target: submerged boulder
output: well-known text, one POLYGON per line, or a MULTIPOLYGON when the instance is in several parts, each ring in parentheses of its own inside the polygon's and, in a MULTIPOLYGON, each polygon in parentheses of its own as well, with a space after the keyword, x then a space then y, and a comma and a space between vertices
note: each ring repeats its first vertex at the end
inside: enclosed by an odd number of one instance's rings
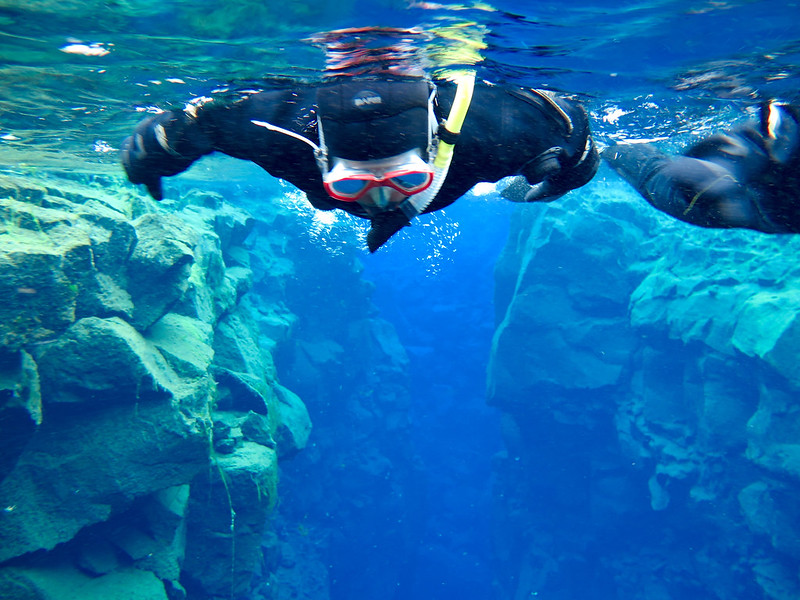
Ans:
POLYGON ((134 327, 117 317, 106 319, 88 317, 77 322, 57 340, 43 347, 38 357, 45 404, 72 402, 93 403, 104 405, 163 399, 179 393, 180 381, 177 375, 153 344, 148 342, 134 327))
POLYGON ((164 583, 151 572, 126 567, 96 578, 66 564, 49 568, 25 567, 0 567, 0 597, 10 600, 72 600, 78 598, 82 600, 108 600, 112 598, 122 600, 167 600, 164 583))
POLYGON ((78 282, 69 276, 78 265, 91 260, 91 242, 85 227, 71 226, 77 219, 65 211, 56 211, 3 198, 0 203, 0 296, 4 299, 0 306, 0 344, 5 347, 18 348, 32 342, 49 340, 60 334, 74 321, 79 288, 78 282), (48 236, 48 232, 59 231, 58 239, 48 236))
POLYGON ((187 289, 191 263, 194 259, 193 248, 197 241, 198 233, 191 226, 176 216, 167 214, 153 214, 147 213, 134 222, 137 238, 136 246, 128 263, 128 289, 134 304, 133 325, 141 330, 145 330, 165 314, 181 297, 187 289))
POLYGON ((306 407, 298 396, 283 386, 275 385, 274 389, 278 399, 277 408, 279 419, 279 424, 276 431, 276 438, 278 453, 281 458, 287 458, 296 454, 306 446, 312 427, 311 421, 306 407))
POLYGON ((47 414, 12 470, 0 483, 0 502, 6 509, 0 522, 0 562, 41 549, 48 550, 71 539, 84 527, 109 519, 113 514, 127 509, 133 500, 169 487, 187 483, 205 466, 209 446, 202 421, 188 419, 169 399, 138 404, 113 405, 92 411, 53 411, 47 414))
POLYGON ((203 592, 212 596, 240 598, 249 588, 251 576, 262 559, 261 541, 267 524, 265 517, 277 499, 277 456, 274 450, 255 442, 245 441, 233 453, 222 455, 213 455, 207 469, 203 470, 192 484, 199 491, 190 497, 185 560, 182 573, 189 593, 203 592))

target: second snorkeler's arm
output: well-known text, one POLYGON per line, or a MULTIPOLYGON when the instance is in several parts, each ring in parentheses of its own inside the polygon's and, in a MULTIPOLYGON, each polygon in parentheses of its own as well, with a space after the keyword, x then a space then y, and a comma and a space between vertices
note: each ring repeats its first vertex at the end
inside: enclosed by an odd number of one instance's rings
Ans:
POLYGON ((654 207, 676 218, 698 226, 714 228, 745 228, 771 233, 800 231, 800 179, 795 174, 800 163, 800 111, 795 107, 778 103, 768 103, 761 107, 760 120, 746 122, 725 133, 715 134, 693 145, 682 155, 673 157, 662 152, 650 144, 618 144, 604 150, 603 158, 638 191, 654 207))

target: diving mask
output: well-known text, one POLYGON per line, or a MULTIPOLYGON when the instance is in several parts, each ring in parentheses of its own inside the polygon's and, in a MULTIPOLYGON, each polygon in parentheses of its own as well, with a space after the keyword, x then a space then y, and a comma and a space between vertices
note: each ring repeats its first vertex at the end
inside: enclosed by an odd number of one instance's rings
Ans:
POLYGON ((384 159, 357 161, 333 157, 333 167, 323 175, 323 184, 328 194, 334 199, 348 202, 359 201, 375 187, 386 187, 394 189, 405 197, 421 192, 430 186, 434 175, 433 169, 421 156, 419 150, 412 150, 384 159))

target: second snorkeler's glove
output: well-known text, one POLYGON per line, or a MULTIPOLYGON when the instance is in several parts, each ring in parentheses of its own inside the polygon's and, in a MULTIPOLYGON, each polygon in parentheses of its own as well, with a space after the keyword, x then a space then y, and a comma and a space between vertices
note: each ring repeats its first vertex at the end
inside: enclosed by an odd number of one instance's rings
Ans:
POLYGON ((410 225, 409 220, 404 213, 399 210, 383 211, 371 219, 372 226, 367 236, 367 243, 369 251, 373 253, 393 236, 398 231, 404 227, 410 225))

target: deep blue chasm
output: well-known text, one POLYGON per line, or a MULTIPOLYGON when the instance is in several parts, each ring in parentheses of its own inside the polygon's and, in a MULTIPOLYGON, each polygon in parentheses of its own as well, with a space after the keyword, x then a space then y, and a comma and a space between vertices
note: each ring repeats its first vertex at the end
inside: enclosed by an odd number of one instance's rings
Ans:
POLYGON ((426 232, 418 225, 407 235, 415 242, 425 235, 437 236, 433 222, 456 228, 438 242, 397 244, 364 260, 364 277, 375 283, 374 301, 383 317, 393 323, 410 359, 413 443, 424 468, 427 494, 418 551, 402 598, 489 598, 491 585, 492 457, 503 448, 499 433, 499 414, 485 403, 486 368, 494 329, 494 264, 505 243, 512 206, 498 197, 475 197, 470 194, 444 211, 443 215, 430 216, 426 232), (441 250, 436 257, 424 253, 430 249, 441 250))

